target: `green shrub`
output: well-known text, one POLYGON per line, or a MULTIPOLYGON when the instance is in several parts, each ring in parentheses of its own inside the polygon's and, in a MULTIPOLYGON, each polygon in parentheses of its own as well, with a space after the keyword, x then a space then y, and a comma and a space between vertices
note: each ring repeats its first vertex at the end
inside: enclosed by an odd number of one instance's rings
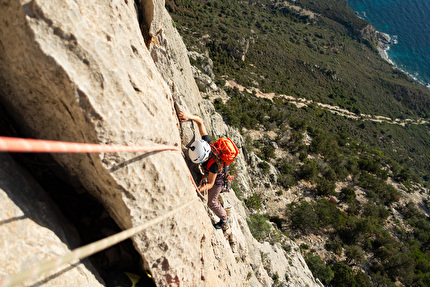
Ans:
POLYGON ((275 157, 275 148, 274 148, 270 145, 265 145, 260 149, 262 154, 262 158, 267 161, 275 157))
POLYGON ((343 242, 350 245, 356 244, 363 241, 363 239, 370 236, 380 227, 376 221, 371 218, 363 218, 349 217, 343 225, 339 225, 336 231, 339 235, 343 242))
POLYGON ((306 131, 307 127, 307 124, 305 120, 297 118, 290 118, 289 121, 290 126, 294 129, 300 132, 302 132, 306 131))
POLYGON ((413 258, 409 249, 394 242, 384 245, 377 249, 375 253, 376 257, 380 260, 378 261, 384 264, 380 267, 383 272, 387 274, 390 279, 394 282, 398 280, 407 286, 410 286, 413 281, 415 265, 413 258))
POLYGON ((348 177, 349 173, 349 172, 346 166, 344 165, 339 165, 341 166, 336 166, 334 167, 334 171, 336 178, 338 181, 342 181, 346 179, 348 177))
POLYGON ((323 199, 319 199, 314 204, 314 208, 318 216, 318 222, 321 227, 333 227, 337 229, 345 225, 346 221, 346 215, 333 204, 329 200, 323 199))
POLYGON ((295 184, 295 180, 293 176, 289 174, 280 174, 278 177, 277 183, 281 185, 283 187, 287 189, 291 187, 295 184))
POLYGON ((273 284, 276 286, 279 282, 279 274, 276 272, 272 277, 272 278, 274 282, 273 284))
POLYGON ((289 159, 285 158, 283 158, 277 163, 277 167, 280 173, 283 174, 287 174, 292 172, 293 170, 293 166, 289 159))
POLYGON ((289 148, 290 146, 291 151, 295 152, 300 150, 300 146, 301 148, 303 137, 304 139, 303 133, 295 130, 293 130, 290 135, 290 143, 289 148))
POLYGON ((348 246, 345 250, 345 254, 349 261, 352 262, 352 260, 355 260, 356 263, 360 263, 364 258, 364 252, 362 248, 356 245, 351 245, 353 246, 348 246))
POLYGON ((267 162, 263 161, 259 163, 258 164, 257 166, 262 170, 263 174, 267 174, 270 170, 270 166, 267 162))
POLYGON ((355 278, 356 284, 357 287, 372 287, 373 285, 371 281, 370 280, 369 276, 364 273, 364 272, 360 270, 356 270, 355 278))
POLYGON ((322 227, 333 227, 336 229, 340 229, 346 224, 346 217, 344 213, 326 199, 322 199, 311 203, 305 202, 307 201, 294 202, 288 205, 286 213, 289 217, 291 222, 291 227, 294 229, 300 229, 307 233, 322 227))
POLYGON ((237 181, 235 180, 234 179, 231 183, 231 186, 233 190, 235 193, 236 197, 240 200, 242 200, 244 195, 237 181))
POLYGON ((305 161, 308 157, 308 153, 306 152, 301 152, 299 155, 299 160, 301 161, 305 161))
POLYGON ((262 200, 262 195, 259 193, 255 193, 246 199, 245 200, 245 204, 248 208, 256 210, 258 210, 261 208, 262 200))
POLYGON ((308 232, 316 229, 319 227, 318 222, 318 216, 316 212, 311 204, 307 202, 303 202, 297 203, 294 202, 287 206, 287 215, 290 219, 291 223, 291 227, 294 229, 299 229, 305 232, 308 232))
POLYGON ((342 243, 340 241, 336 240, 330 240, 326 243, 325 248, 326 246, 327 250, 334 252, 337 255, 341 255, 342 251, 342 243))
POLYGON ((336 181, 337 177, 336 173, 333 169, 329 167, 326 171, 324 171, 323 177, 328 180, 332 181, 336 181))
POLYGON ((334 273, 333 279, 329 282, 331 286, 342 287, 347 287, 356 286, 355 277, 352 269, 346 265, 342 263, 336 263, 331 266, 331 267, 334 273))
POLYGON ((380 201, 385 205, 389 206, 393 203, 398 201, 400 197, 399 192, 391 185, 386 183, 385 180, 380 179, 364 171, 360 173, 359 184, 360 186, 366 189, 366 194, 369 199, 377 202, 380 201))
POLYGON ((423 251, 430 252, 430 223, 424 214, 418 210, 413 202, 410 202, 404 206, 400 211, 403 216, 404 216, 406 220, 414 229, 413 233, 416 241, 419 243, 420 247, 423 251))
POLYGON ((247 219, 247 222, 251 232, 254 238, 260 241, 264 240, 268 234, 269 234, 271 229, 271 225, 267 222, 267 218, 263 215, 259 214, 252 214, 254 215, 250 215, 247 219))
POLYGON ((353 189, 345 187, 344 189, 343 187, 340 193, 340 199, 344 202, 351 204, 355 201, 356 197, 355 191, 353 189))
POLYGON ((326 285, 328 285, 331 280, 333 279, 334 275, 334 273, 329 266, 326 265, 324 261, 322 261, 320 257, 316 255, 310 254, 305 259, 308 266, 314 276, 315 277, 319 279, 326 285))
POLYGON ((308 245, 304 243, 300 245, 300 249, 303 250, 309 250, 309 245, 308 245))
POLYGON ((251 137, 252 136, 247 135, 245 138, 245 149, 248 154, 252 152, 253 150, 253 141, 251 137))
POLYGON ((302 179, 311 181, 315 179, 318 173, 318 166, 316 161, 314 160, 308 160, 301 166, 299 171, 298 174, 299 179, 302 179))
POLYGON ((430 285, 423 284, 426 283, 424 282, 430 283, 430 257, 426 254, 421 251, 419 247, 419 244, 415 241, 416 242, 412 242, 408 245, 412 255, 416 264, 415 272, 414 281, 419 282, 418 286, 430 286, 430 285))
POLYGON ((285 221, 278 216, 271 216, 270 218, 270 222, 271 222, 275 223, 278 229, 281 230, 283 229, 283 226, 282 226, 284 222, 285 221))
POLYGON ((364 206, 362 216, 366 217, 371 218, 374 220, 376 220, 381 224, 383 224, 390 214, 386 207, 372 203, 369 203, 364 206))
POLYGON ((364 157, 366 158, 361 158, 358 162, 359 166, 361 170, 365 170, 371 173, 377 174, 380 173, 381 168, 381 164, 379 160, 375 158, 371 157, 364 157))
POLYGON ((317 184, 316 193, 318 196, 326 196, 335 195, 335 186, 336 188, 335 182, 324 178, 321 178, 317 180, 317 184))

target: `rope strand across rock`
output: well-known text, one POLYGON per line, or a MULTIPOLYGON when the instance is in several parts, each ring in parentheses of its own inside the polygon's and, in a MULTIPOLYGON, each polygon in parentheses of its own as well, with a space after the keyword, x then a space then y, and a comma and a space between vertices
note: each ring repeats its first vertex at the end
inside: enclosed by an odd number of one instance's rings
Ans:
MULTIPOLYGON (((147 228, 160 222, 175 214, 180 210, 188 207, 198 198, 195 198, 181 206, 176 208, 165 214, 157 217, 141 225, 123 231, 117 234, 76 249, 61 257, 55 258, 18 273, 0 278, 0 287, 11 286, 15 286, 33 277, 36 277, 46 272, 54 270, 66 264, 80 260, 112 246, 133 236, 147 228)), ((0 136, 0 152, 41 153, 108 153, 131 152, 173 151, 181 152, 179 148, 175 146, 160 145, 147 147, 145 146, 121 146, 94 144, 65 142, 31 139, 7 137, 0 136)), ((192 183, 199 196, 203 197, 194 181, 190 171, 187 169, 192 183)))
POLYGON ((195 198, 185 204, 178 207, 161 216, 160 216, 141 225, 123 231, 111 236, 87 245, 76 249, 61 257, 52 259, 16 274, 10 275, 0 279, 0 287, 15 286, 33 277, 36 277, 46 272, 54 270, 68 263, 71 263, 85 258, 105 249, 106 249, 131 237, 151 226, 161 222, 169 217, 174 215, 180 210, 186 208, 194 202, 197 198, 195 198))

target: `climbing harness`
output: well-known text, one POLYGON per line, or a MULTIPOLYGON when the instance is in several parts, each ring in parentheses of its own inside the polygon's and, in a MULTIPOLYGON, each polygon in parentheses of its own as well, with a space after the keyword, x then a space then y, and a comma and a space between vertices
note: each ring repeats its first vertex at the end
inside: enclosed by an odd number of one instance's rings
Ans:
MULTIPOLYGON (((230 192, 231 183, 234 178, 234 176, 229 174, 228 170, 229 166, 225 166, 227 167, 222 167, 218 169, 217 179, 216 180, 216 184, 223 187, 220 193, 229 192, 230 192)), ((207 175, 210 171, 210 166, 216 162, 213 158, 210 158, 208 162, 208 163, 204 169, 204 177, 205 179, 207 175)), ((224 164, 221 162, 217 162, 218 167, 222 164, 224 164)))
POLYGON ((230 192, 231 183, 234 178, 234 176, 229 174, 228 171, 228 167, 222 169, 221 173, 223 180, 223 188, 220 193, 229 192, 230 192))

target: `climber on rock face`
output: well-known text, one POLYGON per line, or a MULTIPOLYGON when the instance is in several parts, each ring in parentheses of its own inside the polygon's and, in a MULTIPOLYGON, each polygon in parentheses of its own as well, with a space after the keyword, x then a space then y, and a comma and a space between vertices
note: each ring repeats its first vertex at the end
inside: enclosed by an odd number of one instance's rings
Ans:
MULTIPOLYGON (((208 134, 201 118, 195 115, 193 115, 180 111, 178 114, 180 120, 183 121, 193 120, 198 126, 199 131, 202 138, 193 142, 189 148, 189 154, 191 161, 197 164, 202 164, 203 169, 207 175, 207 182, 203 182, 198 188, 203 191, 208 189, 208 206, 220 219, 220 221, 214 225, 216 229, 224 229, 229 221, 228 215, 218 199, 219 196, 224 186, 224 177, 221 171, 223 167, 225 167, 232 162, 237 155, 238 151, 237 148, 230 139, 221 138, 220 140, 229 140, 229 147, 234 146, 236 152, 234 156, 233 160, 229 161, 226 163, 214 154, 216 153, 212 150, 214 147, 210 145, 212 142, 210 136, 208 134)), ((222 153, 227 155, 229 152, 224 150, 222 153)))

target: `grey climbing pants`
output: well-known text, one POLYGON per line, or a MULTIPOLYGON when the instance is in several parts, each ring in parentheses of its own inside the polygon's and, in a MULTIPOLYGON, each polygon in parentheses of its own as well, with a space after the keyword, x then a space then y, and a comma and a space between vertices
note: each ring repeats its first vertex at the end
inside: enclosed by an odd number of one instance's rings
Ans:
POLYGON ((212 188, 208 191, 208 206, 221 220, 226 221, 228 217, 226 212, 219 201, 218 198, 222 189, 223 189, 223 180, 222 175, 218 174, 216 178, 215 183, 212 188))

